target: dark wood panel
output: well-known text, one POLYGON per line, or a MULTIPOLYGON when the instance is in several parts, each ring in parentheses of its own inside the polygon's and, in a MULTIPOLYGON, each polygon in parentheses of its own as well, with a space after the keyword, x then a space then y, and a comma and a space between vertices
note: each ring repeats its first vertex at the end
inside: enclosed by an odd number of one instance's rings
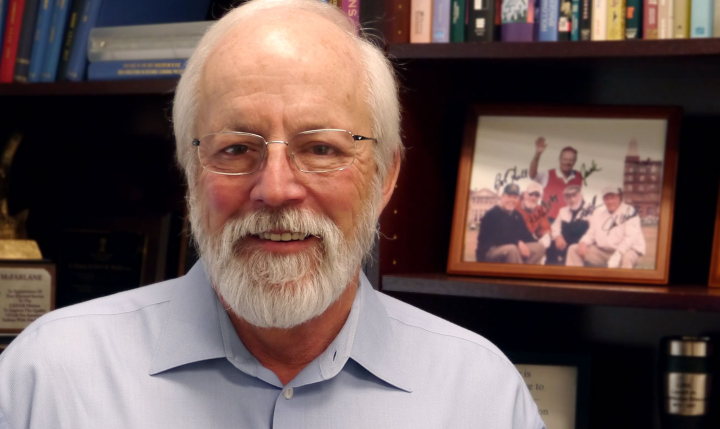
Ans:
POLYGON ((514 58, 533 59, 574 58, 656 57, 714 56, 720 54, 720 39, 674 39, 669 40, 642 40, 591 42, 547 42, 513 43, 491 42, 419 44, 390 44, 389 53, 395 57, 401 59, 510 59, 514 58))
POLYGON ((428 273, 430 274, 383 275, 382 286, 383 291, 403 292, 513 300, 571 304, 631 307, 666 309, 679 309, 695 311, 720 312, 720 290, 699 286, 677 286, 669 287, 561 282, 555 281, 516 280, 457 276, 451 276, 441 273, 428 273))
POLYGON ((115 95, 164 94, 173 92, 177 84, 177 79, 159 79, 116 81, 68 82, 15 84, 0 84, 0 97, 5 96, 44 96, 67 95, 115 95))

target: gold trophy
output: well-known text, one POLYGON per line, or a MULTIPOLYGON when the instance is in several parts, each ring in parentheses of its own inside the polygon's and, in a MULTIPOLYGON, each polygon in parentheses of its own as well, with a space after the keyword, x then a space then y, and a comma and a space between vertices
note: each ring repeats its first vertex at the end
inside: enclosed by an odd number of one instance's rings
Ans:
POLYGON ((13 158, 22 139, 22 134, 16 132, 10 138, 3 151, 0 163, 0 260, 38 260, 43 258, 36 242, 27 238, 26 223, 29 210, 24 210, 15 216, 11 216, 8 211, 9 174, 13 158))

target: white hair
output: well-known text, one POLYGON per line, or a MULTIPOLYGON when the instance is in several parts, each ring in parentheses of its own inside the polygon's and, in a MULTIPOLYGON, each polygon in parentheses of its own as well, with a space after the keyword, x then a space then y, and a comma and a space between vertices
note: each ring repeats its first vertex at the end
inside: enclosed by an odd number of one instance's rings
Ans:
POLYGON ((402 157, 404 150, 400 135, 400 113, 397 82, 392 66, 380 49, 362 36, 356 34, 354 23, 337 7, 317 0, 252 0, 232 10, 207 30, 187 64, 176 90, 173 109, 173 123, 176 141, 178 163, 185 172, 192 202, 198 171, 198 160, 191 144, 192 140, 197 137, 195 128, 198 111, 199 89, 200 78, 209 54, 221 39, 241 22, 268 13, 270 9, 297 10, 310 12, 325 18, 336 25, 346 33, 359 52, 358 59, 364 70, 364 83, 368 108, 371 116, 373 136, 379 141, 374 153, 378 176, 383 182, 396 156, 402 157))

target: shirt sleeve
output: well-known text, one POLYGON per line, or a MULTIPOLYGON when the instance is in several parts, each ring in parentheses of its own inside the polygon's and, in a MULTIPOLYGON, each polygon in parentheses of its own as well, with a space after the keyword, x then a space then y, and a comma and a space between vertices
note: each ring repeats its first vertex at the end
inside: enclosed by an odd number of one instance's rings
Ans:
POLYGON ((617 248, 617 251, 623 254, 631 248, 635 250, 642 256, 645 252, 645 242, 640 223, 639 215, 635 215, 625 221, 624 236, 617 248))
POLYGON ((597 227, 600 222, 597 215, 590 216, 589 223, 589 227, 587 231, 579 241, 580 243, 584 243, 588 245, 593 245, 596 241, 595 236, 597 227))
POLYGON ((551 226, 551 238, 554 239, 561 235, 562 219, 562 211, 554 221, 551 226))
POLYGON ((534 180, 539 183, 545 188, 547 186, 548 180, 548 172, 546 171, 538 171, 534 180))

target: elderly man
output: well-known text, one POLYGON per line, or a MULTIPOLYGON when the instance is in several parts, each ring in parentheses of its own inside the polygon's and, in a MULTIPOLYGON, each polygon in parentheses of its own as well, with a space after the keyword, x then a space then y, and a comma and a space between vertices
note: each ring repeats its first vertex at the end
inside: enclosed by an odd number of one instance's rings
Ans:
POLYGON ((579 186, 583 185, 582 173, 574 169, 577 159, 577 150, 572 147, 568 146, 561 149, 559 159, 559 169, 554 168, 547 171, 538 171, 539 162, 542 155, 547 148, 547 144, 544 137, 539 137, 535 143, 535 153, 530 163, 529 170, 529 177, 543 185, 543 204, 548 210, 548 217, 551 222, 557 217, 560 209, 565 206, 565 202, 563 198, 563 192, 566 187, 574 185, 579 186))
POLYGON ((523 217, 517 209, 520 199, 520 187, 515 183, 506 185, 501 196, 498 204, 486 212, 481 220, 478 235, 478 244, 476 250, 476 261, 511 263, 520 264, 524 263, 531 264, 539 264, 545 253, 545 248, 533 235, 528 229, 523 217))
POLYGON ((203 259, 185 277, 52 312, 28 327, 0 357, 0 428, 477 428, 543 428, 543 422, 521 376, 499 350, 483 338, 374 291, 358 267, 376 235, 375 223, 394 190, 401 156, 397 91, 391 66, 377 48, 355 35, 353 24, 336 8, 315 0, 255 0, 230 12, 209 30, 190 59, 175 96, 174 122, 179 158, 187 177, 192 227, 203 259))
POLYGON ((550 246, 551 242, 550 232, 551 228, 550 224, 547 218, 547 208, 540 203, 542 195, 542 187, 538 182, 531 181, 527 186, 522 198, 517 207, 518 212, 520 213, 524 220, 527 228, 536 240, 546 249, 550 246))
POLYGON ((589 228, 579 241, 580 242, 569 247, 566 260, 568 266, 590 266, 614 268, 634 268, 641 256, 645 254, 646 245, 637 211, 632 207, 622 202, 622 192, 619 187, 610 187, 603 188, 602 195, 605 206, 595 210, 590 219, 589 228))
POLYGON ((566 265, 566 258, 568 247, 579 242, 580 238, 586 233, 589 228, 589 219, 593 212, 594 207, 584 201, 581 187, 576 185, 572 185, 567 187, 563 193, 567 206, 560 209, 558 216, 553 223, 551 228, 552 244, 548 250, 546 264, 553 265, 566 265))

